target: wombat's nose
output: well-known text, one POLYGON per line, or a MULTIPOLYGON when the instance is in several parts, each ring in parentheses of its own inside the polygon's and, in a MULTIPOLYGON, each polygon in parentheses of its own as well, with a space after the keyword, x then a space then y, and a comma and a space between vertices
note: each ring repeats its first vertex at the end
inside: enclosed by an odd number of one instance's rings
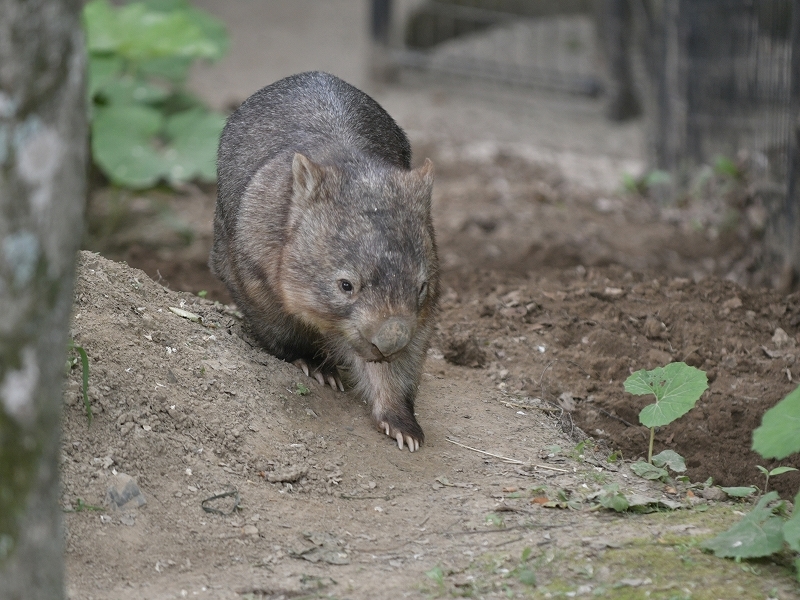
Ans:
POLYGON ((377 348, 384 357, 388 357, 405 347, 408 343, 411 337, 411 332, 408 325, 401 318, 391 318, 384 323, 371 339, 372 344, 377 348))

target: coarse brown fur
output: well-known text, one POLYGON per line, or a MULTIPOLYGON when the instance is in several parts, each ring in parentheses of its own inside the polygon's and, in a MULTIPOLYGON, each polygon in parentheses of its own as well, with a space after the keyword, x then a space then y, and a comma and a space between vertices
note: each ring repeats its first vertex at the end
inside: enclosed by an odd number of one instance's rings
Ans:
POLYGON ((404 133, 380 106, 363 93, 327 73, 305 73, 282 80, 257 92, 231 116, 222 134, 218 159, 219 188, 210 267, 227 285, 255 337, 270 353, 306 368, 335 385, 341 372, 357 394, 369 403, 375 423, 402 446, 417 449, 425 437, 414 415, 414 403, 432 331, 439 297, 438 261, 430 208, 434 169, 428 159, 421 168, 410 170, 410 148, 404 133))

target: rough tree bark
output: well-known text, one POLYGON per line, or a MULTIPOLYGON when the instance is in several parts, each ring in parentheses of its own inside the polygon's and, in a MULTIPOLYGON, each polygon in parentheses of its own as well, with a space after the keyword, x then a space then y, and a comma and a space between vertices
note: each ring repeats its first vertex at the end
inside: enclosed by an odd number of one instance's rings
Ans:
POLYGON ((87 139, 83 43, 80 21, 81 0, 0 0, 0 600, 63 598, 63 549, 58 469, 61 392, 68 338, 68 322, 72 301, 75 256, 82 230, 87 139))

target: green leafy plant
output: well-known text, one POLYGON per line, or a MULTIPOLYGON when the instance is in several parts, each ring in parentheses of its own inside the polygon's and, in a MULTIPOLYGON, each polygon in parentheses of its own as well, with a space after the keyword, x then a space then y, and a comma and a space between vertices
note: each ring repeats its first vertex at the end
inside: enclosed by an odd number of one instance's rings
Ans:
POLYGON ((637 177, 635 177, 627 173, 623 174, 622 179, 623 188, 628 192, 638 194, 642 196, 648 195, 652 188, 664 185, 670 184, 672 180, 670 173, 662 170, 652 170, 637 177))
POLYGON ((496 513, 490 513, 486 515, 485 522, 490 524, 500 529, 505 528, 506 526, 505 522, 502 516, 496 513))
POLYGON ((715 172, 721 175, 723 175, 735 180, 742 180, 745 174, 741 167, 728 157, 720 155, 715 158, 713 167, 715 172))
POLYGON ((438 589, 439 596, 445 593, 446 589, 443 569, 438 565, 425 572, 425 575, 435 583, 438 589))
MULTIPOLYGON (((800 581, 800 509, 800 491, 794 497, 794 509, 790 518, 785 517, 785 502, 779 501, 777 492, 767 492, 758 502, 754 509, 738 523, 703 546, 718 556, 740 559, 763 557, 783 550, 785 544, 795 553, 795 570, 800 581)), ((752 448, 765 458, 782 459, 800 450, 800 388, 797 388, 764 414, 761 425, 754 431, 752 448)), ((796 470, 792 467, 777 467, 771 470, 759 465, 758 469, 766 476, 765 493, 770 477, 796 470)))
POLYGON ((753 433, 752 449, 765 458, 774 458, 780 460, 792 454, 800 452, 800 386, 763 415, 761 424, 753 433))
POLYGON ((531 547, 525 547, 522 551, 519 564, 515 567, 511 573, 513 575, 523 584, 533 587, 537 585, 537 579, 535 573, 527 564, 533 554, 531 547))
POLYGON ((765 475, 765 479, 764 494, 768 491, 769 480, 771 476, 775 476, 786 473, 786 472, 797 471, 797 469, 793 467, 784 467, 786 466, 777 467, 771 470, 769 470, 764 467, 760 465, 755 466, 765 475))
POLYGON ((82 395, 85 409, 87 414, 88 424, 91 425, 93 419, 93 415, 90 401, 88 397, 88 390, 89 368, 88 356, 84 348, 77 345, 72 339, 69 344, 69 350, 77 352, 77 357, 68 360, 67 365, 68 370, 76 366, 80 361, 82 372, 82 395))
POLYGON ((596 497, 602 507, 613 510, 617 512, 625 512, 629 507, 629 502, 627 497, 620 490, 618 484, 614 483, 603 487, 602 492, 596 497))
POLYGON ((754 509, 738 523, 726 531, 704 544, 704 548, 714 552, 717 556, 742 559, 766 556, 782 550, 784 543, 783 531, 784 519, 778 514, 784 505, 779 499, 777 492, 770 492, 761 498, 754 509))
POLYGON ((708 386, 706 373, 682 362, 676 362, 648 371, 642 369, 629 376, 624 383, 624 390, 635 395, 655 395, 656 402, 643 408, 639 415, 640 422, 650 429, 650 434, 647 463, 653 464, 652 455, 655 427, 667 425, 691 410, 708 386))
POLYGON ((184 84, 190 67, 197 59, 218 60, 227 49, 227 34, 223 25, 211 16, 190 6, 187 0, 146 0, 115 7, 106 0, 92 0, 84 6, 83 19, 87 39, 93 161, 115 185, 136 189, 151 187, 161 180, 173 185, 194 179, 213 181, 215 177, 215 152, 225 117, 205 108, 201 101, 186 91, 184 84))
POLYGON ((753 486, 736 486, 732 487, 720 487, 729 497, 740 498, 744 498, 753 495, 757 490, 757 488, 753 486))
POLYGON ((105 507, 88 504, 81 498, 79 496, 71 509, 75 512, 92 511, 103 512, 105 511, 105 507))

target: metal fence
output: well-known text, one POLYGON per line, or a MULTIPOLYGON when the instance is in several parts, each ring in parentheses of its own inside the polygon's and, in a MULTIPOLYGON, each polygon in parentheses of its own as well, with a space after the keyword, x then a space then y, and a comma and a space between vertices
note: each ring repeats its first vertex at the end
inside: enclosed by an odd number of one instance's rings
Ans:
POLYGON ((686 188, 699 166, 713 164, 719 155, 735 160, 745 156, 749 177, 771 216, 766 242, 773 255, 800 275, 800 0, 424 0, 401 25, 402 35, 389 36, 392 0, 373 0, 373 33, 383 44, 390 61, 397 66, 592 95, 608 90, 610 100, 634 96, 616 118, 635 115, 642 104, 648 126, 649 167, 670 171, 678 188, 686 188))
POLYGON ((678 188, 686 186, 699 165, 712 164, 718 156, 744 160, 752 193, 770 215, 766 236, 768 261, 781 261, 797 275, 800 271, 800 170, 798 166, 798 130, 800 111, 800 5, 794 0, 669 0, 662 2, 636 0, 637 18, 647 43, 640 45, 648 75, 645 79, 645 112, 649 125, 650 165, 672 172, 678 188))
POLYGON ((791 27, 792 0, 673 0, 661 3, 639 3, 640 15, 649 44, 645 48, 651 94, 647 110, 656 119, 652 136, 654 165, 672 171, 710 161, 718 154, 734 157, 743 150, 754 153, 768 172, 785 178, 791 115, 791 72, 792 50, 791 27))
POLYGON ((429 0, 418 7, 404 25, 403 43, 392 49, 391 56, 396 65, 434 72, 481 78, 511 84, 528 85, 583 94, 596 95, 602 90, 602 81, 598 74, 595 32, 587 0, 574 0, 531 2, 516 0, 429 0))

